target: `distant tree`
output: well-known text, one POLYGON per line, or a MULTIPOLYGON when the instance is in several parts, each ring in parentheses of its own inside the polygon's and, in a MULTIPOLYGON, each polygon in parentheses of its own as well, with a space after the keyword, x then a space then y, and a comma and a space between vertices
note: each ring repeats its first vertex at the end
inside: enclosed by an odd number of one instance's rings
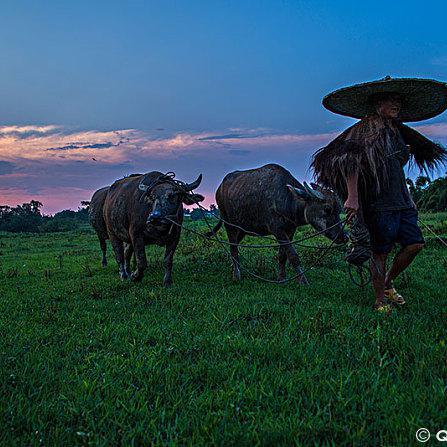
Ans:
POLYGON ((74 219, 60 218, 56 218, 52 216, 44 216, 42 224, 39 227, 39 232, 44 233, 62 232, 74 230, 79 226, 78 222, 74 219))
POLYGON ((54 219, 75 219, 77 214, 75 211, 68 209, 56 213, 53 215, 54 219))
POLYGON ((190 214, 193 221, 195 221, 199 220, 203 218, 203 212, 202 210, 198 208, 194 208, 191 212, 190 214))
POLYGON ((411 179, 407 179, 408 186, 414 200, 418 208, 423 211, 447 211, 447 175, 437 179, 432 182, 428 176, 419 176, 414 183, 411 179))
POLYGON ((0 231, 21 232, 39 232, 39 226, 42 222, 43 218, 40 209, 43 205, 40 201, 31 200, 31 201, 15 207, 3 206, 0 207, 0 231))
POLYGON ((219 217, 219 211, 216 205, 215 204, 211 204, 209 210, 211 215, 217 217, 219 217))
POLYGON ((418 204, 419 208, 424 211, 447 211, 447 176, 441 177, 429 183, 427 187, 423 189, 419 199, 418 204))
POLYGON ((82 222, 88 222, 90 201, 81 201, 81 205, 78 209, 76 213, 76 219, 82 222))
POLYGON ((77 211, 69 210, 64 210, 57 213, 53 216, 42 216, 41 211, 42 203, 32 199, 31 201, 15 207, 4 205, 0 206, 0 231, 19 232, 46 232, 67 231, 75 229, 81 224, 88 221, 88 208, 89 202, 81 202, 81 206, 77 211))

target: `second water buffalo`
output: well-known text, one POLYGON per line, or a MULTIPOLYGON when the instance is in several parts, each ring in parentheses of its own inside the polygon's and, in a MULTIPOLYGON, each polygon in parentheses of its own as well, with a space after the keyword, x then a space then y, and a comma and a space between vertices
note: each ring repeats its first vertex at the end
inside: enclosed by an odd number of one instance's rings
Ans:
POLYGON ((104 220, 103 211, 104 205, 108 191, 109 191, 109 186, 100 189, 95 192, 92 197, 90 202, 89 209, 89 221, 91 225, 94 229, 97 235, 99 240, 102 253, 102 266, 105 267, 107 266, 106 250, 106 241, 108 237, 106 225, 104 220))
POLYGON ((258 168, 242 171, 235 171, 225 176, 216 193, 216 200, 222 219, 210 234, 214 234, 224 223, 231 246, 231 252, 233 263, 233 279, 240 280, 240 268, 237 246, 247 234, 273 235, 280 244, 278 259, 279 269, 278 279, 283 282, 286 272, 285 268, 287 258, 297 273, 300 284, 308 282, 302 270, 299 257, 293 245, 287 243, 292 241, 297 227, 309 224, 333 241, 343 243, 346 239, 340 219, 341 206, 336 195, 331 190, 315 189, 306 184, 301 184, 284 168, 275 164, 269 164, 258 168))
POLYGON ((201 175, 191 184, 181 182, 170 176, 157 171, 126 178, 117 181, 110 187, 104 203, 104 218, 108 234, 114 251, 122 280, 130 276, 133 281, 141 280, 147 267, 147 262, 144 245, 155 244, 166 247, 164 260, 165 264, 165 273, 163 283, 166 287, 172 283, 172 272, 173 258, 180 236, 183 217, 183 203, 191 205, 205 199, 202 195, 192 193, 193 189, 197 188, 201 182, 201 175), (135 253, 137 268, 133 273, 128 272, 129 258, 132 254, 132 250, 123 251, 125 242, 130 245, 135 253))

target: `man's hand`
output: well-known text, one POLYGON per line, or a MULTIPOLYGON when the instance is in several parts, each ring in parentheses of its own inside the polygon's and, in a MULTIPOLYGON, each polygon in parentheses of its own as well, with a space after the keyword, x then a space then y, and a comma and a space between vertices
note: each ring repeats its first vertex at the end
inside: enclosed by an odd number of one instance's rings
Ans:
POLYGON ((359 204, 358 197, 356 197, 348 196, 348 197, 344 204, 344 207, 347 214, 347 221, 350 222, 357 213, 359 209, 359 204))
POLYGON ((358 172, 354 173, 356 174, 350 175, 347 179, 347 191, 348 189, 347 199, 344 205, 347 215, 347 222, 349 223, 353 218, 359 210, 358 189, 358 172))

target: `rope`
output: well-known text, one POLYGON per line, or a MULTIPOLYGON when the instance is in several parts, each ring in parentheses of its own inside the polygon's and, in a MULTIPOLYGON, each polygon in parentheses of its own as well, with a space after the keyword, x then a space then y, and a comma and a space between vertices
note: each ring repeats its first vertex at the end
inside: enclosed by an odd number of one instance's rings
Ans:
MULTIPOLYGON (((321 262, 326 253, 332 248, 335 243, 335 238, 327 247, 317 247, 323 250, 322 255, 312 265, 290 277, 280 281, 276 280, 272 280, 261 276, 244 267, 231 253, 226 246, 226 241, 221 240, 217 236, 213 234, 213 238, 219 243, 234 263, 238 265, 239 269, 245 272, 249 275, 257 279, 268 283, 277 284, 284 284, 304 276, 305 273, 314 268, 317 264, 321 262)), ((177 222, 168 219, 175 225, 179 226, 187 231, 203 237, 209 240, 209 238, 202 233, 185 227, 177 222)), ((201 209, 202 215, 208 227, 212 229, 204 212, 203 207, 198 204, 200 209, 201 209)), ((345 219, 338 235, 344 230, 346 219, 345 219)), ((307 239, 314 237, 322 232, 319 232, 306 238, 307 239)), ((277 243, 271 247, 278 248, 281 244, 277 243)), ((241 245, 232 243, 228 243, 228 245, 232 245, 243 246, 241 245)), ((282 245, 290 245, 290 243, 282 244, 282 245)), ((262 249, 267 246, 261 245, 262 249)))
MULTIPOLYGON (((280 281, 276 280, 273 280, 260 276, 246 268, 235 258, 227 248, 222 240, 214 236, 213 238, 221 245, 223 249, 233 262, 237 263, 240 269, 251 276, 262 281, 274 284, 282 284, 287 283, 301 277, 308 271, 315 267, 323 258, 326 253, 332 246, 336 242, 332 241, 330 245, 326 247, 320 247, 326 250, 318 260, 311 266, 289 278, 280 281)), ((169 219, 173 224, 183 228, 186 231, 203 237, 209 240, 209 238, 199 232, 195 231, 169 219)), ((243 256, 239 255, 240 258, 244 259, 243 256)), ((233 245, 239 245, 237 244, 230 244, 233 245)), ((206 216, 204 219, 206 220, 206 216)))
POLYGON ((446 248, 447 246, 447 244, 445 240, 444 240, 431 229, 431 227, 419 218, 418 217, 419 222, 435 236, 446 248))
MULTIPOLYGON (((218 217, 212 212, 213 216, 220 219, 224 224, 238 229, 249 235, 269 240, 274 240, 276 244, 240 244, 228 242, 217 237, 212 228, 205 213, 210 212, 198 202, 194 201, 200 210, 202 215, 210 231, 211 237, 220 244, 222 248, 229 256, 234 263, 243 271, 255 278, 268 283, 277 284, 284 284, 299 278, 305 278, 304 274, 319 264, 330 249, 339 247, 334 247, 335 241, 344 230, 347 219, 340 221, 325 229, 298 240, 288 241, 279 241, 272 237, 265 235, 261 235, 255 232, 247 230, 235 224, 228 222, 220 216, 218 217), (302 247, 316 249, 322 251, 322 255, 310 266, 303 270, 302 269, 293 276, 280 281, 268 279, 257 274, 242 266, 239 261, 231 253, 227 248, 228 245, 244 248, 279 248, 283 246, 297 245, 302 247), (313 246, 302 244, 302 242, 313 238, 325 233, 330 229, 340 225, 341 222, 342 226, 337 235, 328 246, 313 246)), ((185 183, 175 179, 175 173, 169 172, 154 181, 151 185, 142 185, 146 190, 151 189, 158 183, 167 182, 171 182, 181 188, 185 188, 185 183)), ((357 271, 361 279, 358 283, 352 273, 352 264, 349 264, 349 275, 352 282, 357 285, 363 287, 370 282, 371 278, 370 276, 365 283, 363 272, 365 267, 360 264, 356 265, 357 271)), ((198 231, 185 227, 167 216, 166 219, 171 222, 172 226, 175 225, 189 232, 210 240, 208 236, 198 231)), ((356 241, 351 239, 354 249, 356 241)))
MULTIPOLYGON (((252 231, 247 230, 240 226, 229 222, 218 216, 212 213, 215 218, 222 220, 223 223, 227 225, 238 229, 250 236, 257 237, 264 239, 275 241, 275 244, 238 244, 219 239, 221 242, 227 245, 235 245, 242 248, 276 248, 281 246, 296 245, 307 248, 320 249, 324 249, 327 247, 300 244, 302 242, 308 240, 323 234, 328 230, 333 228, 347 221, 347 218, 330 226, 325 229, 312 234, 301 239, 281 242, 274 238, 266 235, 262 235, 252 231)), ((202 204, 195 202, 201 210, 203 218, 206 220, 206 216, 203 211, 210 212, 210 211, 201 205, 202 204)), ((212 236, 216 239, 218 237, 213 234, 208 237, 207 235, 200 233, 201 236, 208 238, 212 236)), ((338 248, 337 246, 332 248, 338 248)))

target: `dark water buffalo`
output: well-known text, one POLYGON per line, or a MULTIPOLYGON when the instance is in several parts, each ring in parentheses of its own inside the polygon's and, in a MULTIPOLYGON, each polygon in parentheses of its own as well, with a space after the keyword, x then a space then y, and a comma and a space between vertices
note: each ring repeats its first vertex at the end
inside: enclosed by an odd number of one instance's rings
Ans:
POLYGON ((89 209, 89 220, 97 235, 99 240, 102 253, 102 265, 103 267, 107 266, 106 251, 106 241, 108 237, 107 229, 103 215, 103 210, 106 197, 109 190, 109 185, 96 191, 93 195, 90 202, 89 209))
MULTIPOLYGON (((96 191, 92 196, 89 207, 89 222, 94 229, 98 237, 102 253, 102 266, 107 267, 106 248, 107 250, 106 241, 109 238, 103 212, 105 200, 110 187, 109 185, 96 191)), ((125 243, 125 252, 127 252, 126 258, 129 262, 132 255, 132 247, 125 243)), ((128 177, 140 176, 142 174, 132 174, 128 177)))
MULTIPOLYGON (((236 171, 226 175, 216 193, 216 200, 221 216, 224 220, 242 228, 237 228, 224 223, 229 241, 238 245, 246 235, 252 232, 262 235, 272 235, 280 242, 290 242, 293 238, 297 227, 309 224, 319 231, 323 231, 328 238, 340 243, 345 241, 346 236, 343 232, 339 214, 341 209, 338 199, 332 191, 320 189, 314 189, 306 184, 302 185, 284 168, 275 164, 269 164, 259 168, 243 171, 236 171)), ((285 280, 285 267, 287 258, 299 276, 297 280, 301 283, 308 283, 302 271, 300 260, 294 246, 290 244, 280 246, 278 259, 279 269, 278 280, 285 280)), ((231 245, 231 252, 233 259, 233 279, 240 280, 240 271, 237 245, 231 245)), ((215 233, 223 225, 221 220, 211 234, 215 233)))
POLYGON ((145 245, 154 244, 166 247, 165 256, 165 273, 163 284, 167 286, 172 283, 172 272, 173 256, 179 240, 181 228, 173 224, 170 219, 179 224, 183 222, 183 203, 190 205, 202 201, 205 197, 190 192, 199 186, 202 176, 192 183, 188 184, 174 180, 171 176, 155 171, 149 173, 126 178, 116 181, 110 188, 104 203, 104 217, 108 234, 119 266, 120 276, 123 280, 129 277, 135 281, 141 280, 147 267, 147 262, 145 252, 145 245), (129 263, 132 252, 132 247, 135 253, 137 268, 130 276, 129 263), (127 242, 129 248, 125 254, 124 246, 127 242))

